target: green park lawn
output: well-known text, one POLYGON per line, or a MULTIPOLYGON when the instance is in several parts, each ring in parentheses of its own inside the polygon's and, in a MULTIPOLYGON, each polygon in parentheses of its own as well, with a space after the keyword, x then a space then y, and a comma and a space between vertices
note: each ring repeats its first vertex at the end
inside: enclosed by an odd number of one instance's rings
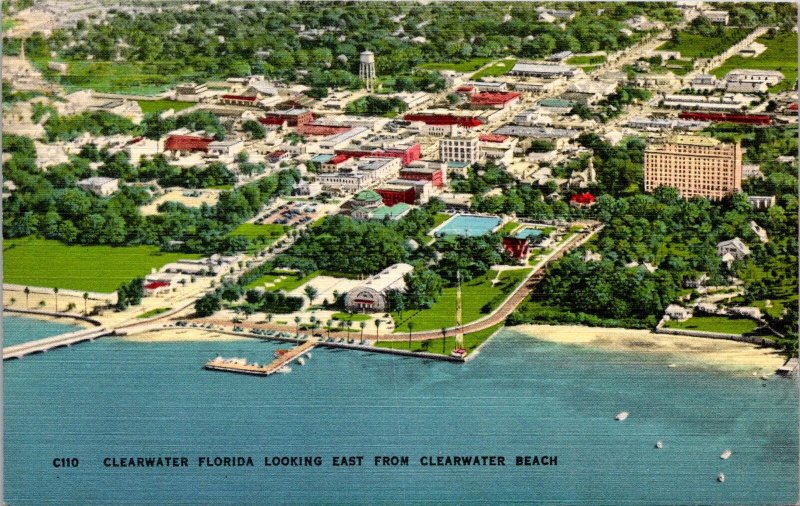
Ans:
MULTIPOLYGON (((464 335, 464 347, 469 352, 473 351, 485 341, 500 328, 503 324, 498 324, 483 330, 464 335)), ((411 341, 410 348, 411 351, 424 351, 432 353, 442 354, 442 338, 422 341, 411 341)), ((395 349, 409 350, 409 345, 408 341, 377 341, 374 346, 395 349)), ((444 346, 444 354, 449 355, 455 346, 455 336, 449 336, 445 339, 444 346)))
POLYGON ((513 68, 516 63, 517 59, 503 59, 495 62, 472 75, 470 78, 474 80, 486 77, 493 77, 505 75, 513 68))
POLYGON ((371 319, 370 315, 354 313, 352 314, 337 312, 330 317, 335 320, 341 320, 348 321, 348 320, 356 322, 361 321, 366 321, 371 319))
POLYGON ((497 233, 502 236, 505 236, 509 234, 516 228, 519 226, 519 223, 514 221, 509 221, 500 228, 497 233))
POLYGON ((67 245, 57 241, 28 237, 24 238, 3 240, 3 273, 5 282, 23 285, 103 292, 113 292, 121 283, 129 281, 136 277, 148 275, 152 268, 159 268, 168 263, 187 258, 200 258, 197 254, 160 252, 156 246, 134 246, 124 247, 67 245))
POLYGON ((172 109, 177 112, 195 105, 193 102, 178 101, 172 100, 139 100, 138 102, 144 114, 153 113, 160 113, 169 109, 172 109))
POLYGON ((250 240, 252 244, 248 251, 252 253, 273 243, 280 239, 286 233, 287 227, 279 224, 264 224, 242 223, 230 232, 228 236, 237 236, 244 237, 250 240))
POLYGON ((161 307, 163 308, 156 308, 145 312, 137 316, 137 318, 142 319, 149 318, 156 315, 161 314, 170 310, 171 308, 167 307, 165 308, 161 307))
POLYGON ((265 283, 275 282, 279 277, 285 278, 266 290, 270 291, 281 291, 288 292, 293 290, 319 275, 320 271, 315 271, 303 277, 298 273, 282 273, 278 271, 274 271, 258 278, 245 286, 245 289, 258 288, 262 288, 265 283))
POLYGON ((419 68, 431 70, 451 70, 464 73, 478 70, 492 60, 488 58, 475 58, 461 62, 449 62, 445 63, 439 62, 430 62, 419 65, 419 68))
POLYGON ((736 319, 723 316, 694 316, 683 322, 671 321, 666 322, 665 327, 670 328, 688 330, 692 330, 740 335, 753 332, 757 328, 757 324, 752 320, 744 318, 740 318, 736 319))
POLYGON ((598 65, 606 62, 606 55, 576 55, 567 59, 566 62, 568 64, 581 66, 584 65, 598 65))
POLYGON ((789 90, 797 77, 798 67, 797 63, 798 53, 797 45, 798 41, 796 33, 779 33, 772 39, 765 35, 756 40, 768 47, 763 53, 756 57, 744 57, 736 55, 724 61, 722 65, 713 70, 712 74, 719 78, 723 77, 732 70, 739 69, 775 70, 783 73, 785 77, 783 81, 769 90, 775 92, 789 90))
POLYGON ((734 44, 746 37, 749 32, 747 29, 733 28, 725 28, 723 37, 715 36, 706 36, 682 31, 679 35, 679 42, 676 44, 671 41, 666 42, 657 48, 660 50, 673 51, 679 51, 681 56, 687 58, 708 58, 718 55, 722 53, 734 44))
MULTIPOLYGON (((462 323, 467 324, 489 314, 480 311, 488 303, 493 311, 523 279, 531 270, 527 268, 510 270, 502 272, 500 278, 501 282, 493 287, 491 281, 496 275, 496 271, 491 270, 482 276, 462 284, 462 298, 463 304, 462 323)), ((402 315, 398 312, 392 312, 392 317, 396 323, 395 333, 408 332, 408 323, 413 322, 414 326, 413 331, 437 330, 455 325, 455 315, 456 287, 448 287, 443 289, 442 293, 430 309, 404 311, 402 315)))

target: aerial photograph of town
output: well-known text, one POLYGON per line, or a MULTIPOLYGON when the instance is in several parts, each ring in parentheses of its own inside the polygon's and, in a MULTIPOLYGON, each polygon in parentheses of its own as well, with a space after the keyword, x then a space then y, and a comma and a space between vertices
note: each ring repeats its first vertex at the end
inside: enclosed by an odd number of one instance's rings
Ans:
POLYGON ((798 8, 795 2, 545 2, 113 0, 8 0, 2 3, 3 501, 8 505, 311 504, 699 504, 786 505, 798 503, 798 8))

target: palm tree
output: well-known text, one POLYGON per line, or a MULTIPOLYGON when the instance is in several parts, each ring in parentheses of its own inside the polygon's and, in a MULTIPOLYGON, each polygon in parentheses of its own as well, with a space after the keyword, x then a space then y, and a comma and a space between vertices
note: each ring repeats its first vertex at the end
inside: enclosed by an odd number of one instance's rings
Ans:
POLYGON ((330 339, 330 335, 332 324, 333 326, 333 320, 331 319, 326 320, 327 334, 328 339, 330 339))
POLYGON ((84 304, 84 314, 87 315, 88 315, 87 303, 89 296, 88 292, 84 292, 83 294, 84 304))
POLYGON ((442 336, 442 354, 445 354, 446 338, 447 330, 446 328, 442 328, 441 330, 442 336))
POLYGON ((41 306, 42 308, 46 306, 46 302, 44 300, 40 300, 39 304, 40 308, 41 306))
POLYGON ((338 320, 337 322, 337 326, 340 333, 346 324, 346 323, 344 320, 338 320))
POLYGON ((315 320, 313 323, 313 327, 315 331, 320 327, 322 323, 320 320, 316 319, 315 320))
POLYGON ((29 302, 30 288, 26 286, 23 291, 24 291, 26 298, 26 308, 30 307, 29 306, 29 302))
POLYGON ((298 316, 297 315, 294 319, 294 321, 296 325, 296 332, 298 339, 299 337, 299 327, 301 320, 302 319, 298 316))
POLYGON ((56 287, 54 287, 53 290, 55 297, 55 311, 58 312, 58 295, 59 289, 56 287))
POLYGON ((318 290, 314 287, 310 285, 307 285, 304 289, 304 293, 309 300, 310 306, 313 305, 313 300, 317 297, 318 293, 318 290))
POLYGON ((273 319, 273 315, 271 313, 267 313, 266 316, 266 320, 268 324, 271 323, 272 319, 273 319))
POLYGON ((14 305, 16 301, 17 300, 13 297, 11 298, 10 299, 10 304, 8 305, 14 305))
POLYGON ((411 336, 413 329, 415 325, 413 322, 409 322, 407 323, 408 329, 408 335, 409 339, 408 344, 408 348, 410 351, 411 347, 411 336))
POLYGON ((360 331, 360 344, 363 344, 363 333, 365 328, 367 324, 366 321, 361 321, 360 323, 359 321, 360 331))
POLYGON ((379 330, 382 323, 383 323, 382 320, 378 319, 374 320, 374 325, 376 329, 376 341, 378 340, 379 336, 379 330))

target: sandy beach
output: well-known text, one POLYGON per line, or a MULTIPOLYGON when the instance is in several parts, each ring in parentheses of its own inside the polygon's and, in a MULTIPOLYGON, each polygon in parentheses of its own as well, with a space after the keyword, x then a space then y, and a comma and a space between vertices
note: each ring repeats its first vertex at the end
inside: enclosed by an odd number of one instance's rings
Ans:
POLYGON ((119 338, 130 342, 145 343, 177 342, 220 341, 238 341, 245 340, 250 338, 212 331, 193 328, 172 328, 168 329, 153 331, 119 337, 119 338))
POLYGON ((558 326, 548 325, 519 325, 508 329, 537 339, 571 345, 577 345, 612 351, 634 352, 660 354, 664 355, 666 365, 675 364, 676 367, 694 365, 706 365, 721 369, 740 370, 771 374, 785 362, 786 358, 776 349, 758 347, 754 345, 727 340, 658 334, 645 330, 592 327, 573 325, 558 326))

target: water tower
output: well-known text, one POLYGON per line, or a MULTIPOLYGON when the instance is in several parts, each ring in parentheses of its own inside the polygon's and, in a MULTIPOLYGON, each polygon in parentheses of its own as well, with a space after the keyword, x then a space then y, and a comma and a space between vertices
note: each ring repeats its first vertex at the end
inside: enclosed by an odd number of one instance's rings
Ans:
POLYGON ((375 69, 375 55, 370 51, 365 51, 360 54, 360 59, 359 78, 365 82, 366 88, 369 91, 373 91, 373 87, 376 74, 375 69))

